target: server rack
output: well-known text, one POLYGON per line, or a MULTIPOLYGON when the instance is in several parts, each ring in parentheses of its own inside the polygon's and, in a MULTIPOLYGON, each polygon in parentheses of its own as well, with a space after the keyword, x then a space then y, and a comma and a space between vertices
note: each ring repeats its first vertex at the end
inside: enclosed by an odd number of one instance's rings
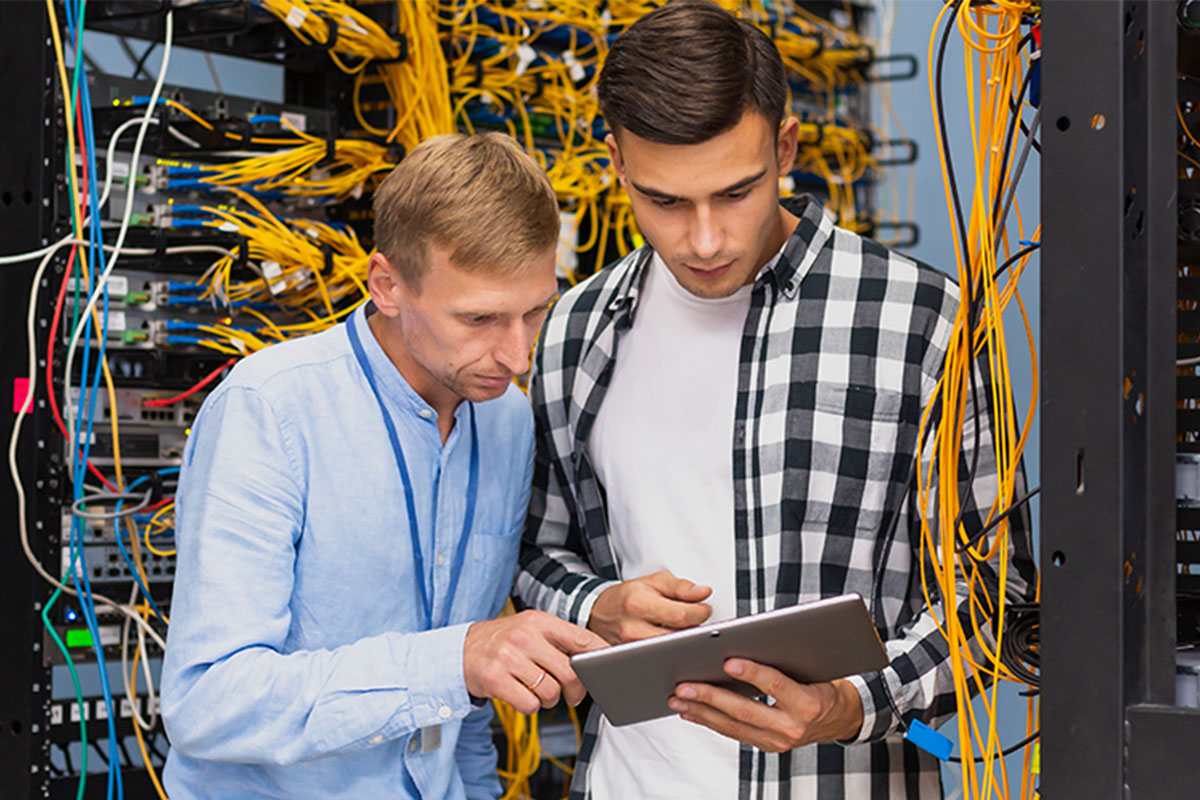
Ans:
POLYGON ((1200 743, 1200 711, 1175 706, 1176 590, 1176 409, 1177 211, 1176 128, 1177 4, 1172 2, 1058 2, 1043 5, 1043 135, 1042 406, 1042 701, 1041 794, 1048 798, 1158 798, 1196 796, 1200 778, 1193 754, 1200 743))

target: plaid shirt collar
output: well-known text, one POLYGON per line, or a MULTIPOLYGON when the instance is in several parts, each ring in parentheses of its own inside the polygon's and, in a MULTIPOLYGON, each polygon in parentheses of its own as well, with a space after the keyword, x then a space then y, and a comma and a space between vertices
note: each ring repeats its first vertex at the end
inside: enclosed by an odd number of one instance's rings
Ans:
MULTIPOLYGON (((783 254, 757 278, 756 282, 770 280, 789 299, 793 297, 831 231, 833 224, 821 203, 814 197, 806 194, 781 199, 780 204, 800 220, 785 244, 783 254)), ((653 256, 653 249, 647 244, 626 274, 621 277, 608 308, 620 330, 633 324, 640 290, 645 278, 646 268, 653 256)))

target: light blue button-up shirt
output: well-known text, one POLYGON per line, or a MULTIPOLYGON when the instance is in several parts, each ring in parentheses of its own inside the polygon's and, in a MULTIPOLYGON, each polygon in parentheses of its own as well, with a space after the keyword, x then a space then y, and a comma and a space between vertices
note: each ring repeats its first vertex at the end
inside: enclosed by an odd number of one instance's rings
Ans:
MULTIPOLYGON (((242 361, 204 403, 185 451, 177 503, 178 564, 162 683, 162 713, 172 745, 164 778, 171 798, 484 798, 500 794, 489 727, 491 708, 474 706, 464 686, 462 650, 468 623, 496 616, 510 591, 532 477, 533 425, 528 402, 515 386, 499 399, 475 405, 480 457, 478 497, 467 556, 446 627, 424 632, 403 489, 378 404, 351 349, 345 325, 303 340, 279 345, 242 361), (440 725, 440 747, 422 747, 420 729, 440 725)), ((435 412, 404 380, 371 333, 362 308, 351 316, 394 423, 412 480, 434 620, 445 619, 452 565, 464 521, 470 456, 469 406, 461 402, 449 440, 442 444, 435 412)))

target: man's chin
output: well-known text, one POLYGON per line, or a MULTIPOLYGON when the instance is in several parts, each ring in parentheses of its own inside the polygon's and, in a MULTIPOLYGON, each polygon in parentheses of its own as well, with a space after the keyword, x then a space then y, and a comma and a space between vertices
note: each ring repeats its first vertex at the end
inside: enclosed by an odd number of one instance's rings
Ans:
POLYGON ((508 388, 511 384, 511 380, 506 380, 502 385, 494 385, 490 383, 484 384, 474 384, 462 395, 465 399, 471 402, 484 402, 496 399, 500 397, 507 392, 508 388))

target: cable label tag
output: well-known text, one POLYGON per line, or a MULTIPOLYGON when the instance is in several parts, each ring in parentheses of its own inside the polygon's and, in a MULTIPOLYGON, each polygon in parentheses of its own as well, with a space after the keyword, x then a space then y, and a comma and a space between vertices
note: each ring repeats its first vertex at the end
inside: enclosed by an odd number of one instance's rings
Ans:
POLYGON ((30 399, 30 380, 27 378, 14 378, 13 413, 18 415, 30 399))
MULTIPOLYGON (((123 296, 129 293, 129 281, 127 276, 112 274, 104 281, 110 295, 119 295, 123 296)), ((79 291, 87 292, 91 290, 86 282, 75 278, 69 278, 67 288, 69 292, 74 292, 78 286, 79 291)))
POLYGON ((515 70, 517 76, 523 75, 527 68, 537 57, 537 51, 528 44, 523 43, 518 45, 516 50, 517 58, 517 64, 515 70))
POLYGON ((306 132, 307 128, 307 122, 306 115, 302 113, 284 111, 280 113, 280 118, 288 123, 297 130, 301 132, 306 132))
POLYGON ((563 63, 568 66, 572 79, 575 83, 579 83, 585 80, 586 76, 586 71, 583 65, 577 61, 574 53, 570 50, 565 50, 562 55, 563 63))
POLYGON ((918 720, 913 720, 909 725, 904 738, 944 762, 950 757, 953 747, 951 740, 918 720))
POLYGON ((368 36, 369 32, 352 16, 349 14, 344 14, 341 20, 344 26, 357 33, 364 36, 368 36))
POLYGON ((298 29, 302 26, 307 16, 307 9, 292 5, 285 18, 286 23, 293 28, 298 29))

